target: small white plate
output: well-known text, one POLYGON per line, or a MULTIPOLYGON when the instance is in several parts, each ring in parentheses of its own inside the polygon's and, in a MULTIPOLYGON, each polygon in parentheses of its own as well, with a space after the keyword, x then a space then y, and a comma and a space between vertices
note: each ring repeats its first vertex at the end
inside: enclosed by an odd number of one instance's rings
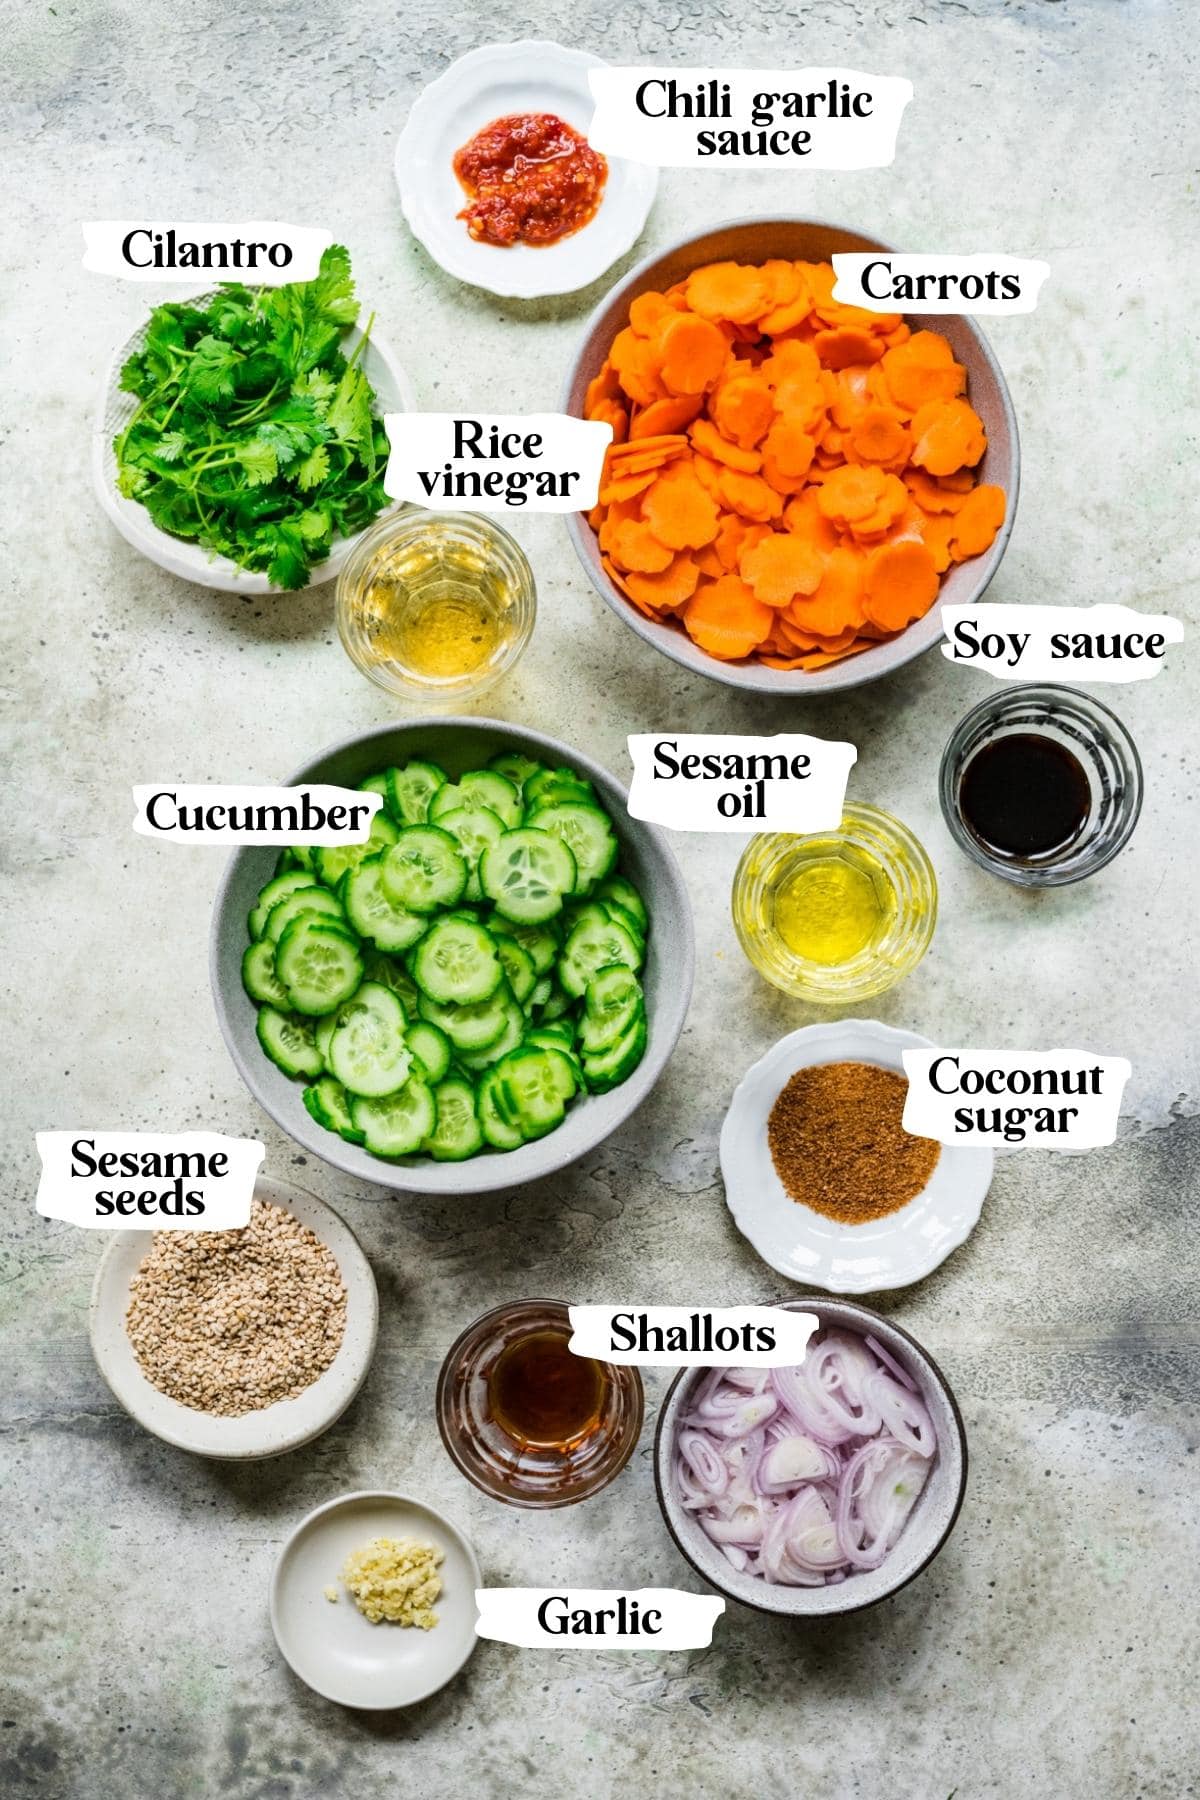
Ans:
POLYGON ((351 1493, 311 1511, 286 1541, 275 1568, 270 1589, 270 1616, 279 1649, 298 1677, 323 1697, 349 1707, 378 1710, 407 1706, 429 1697, 457 1675, 477 1646, 475 1590, 483 1585, 480 1567, 471 1543, 449 1519, 421 1501, 389 1491, 351 1493), (413 1539, 441 1548, 445 1558, 439 1570, 443 1591, 436 1605, 438 1624, 430 1630, 367 1621, 339 1579, 348 1554, 380 1536, 413 1539), (324 1589, 333 1586, 339 1591, 336 1604, 327 1600, 324 1589))
POLYGON ((728 1206, 739 1228, 766 1263, 791 1279, 841 1294, 865 1294, 905 1286, 926 1276, 967 1239, 978 1220, 993 1174, 993 1154, 987 1149, 944 1145, 926 1189, 901 1209, 871 1224, 843 1225, 792 1200, 775 1170, 767 1139, 767 1120, 780 1090, 798 1069, 840 1061, 864 1062, 903 1073, 902 1050, 933 1047, 928 1039, 872 1021, 848 1019, 800 1029, 782 1039, 747 1072, 734 1094, 720 1137, 720 1160, 728 1206))
POLYGON ((236 1417, 216 1416, 188 1407, 159 1391, 143 1374, 124 1326, 132 1279, 150 1248, 152 1232, 124 1230, 108 1243, 96 1273, 90 1307, 90 1336, 97 1367, 116 1399, 147 1430, 176 1447, 199 1455, 228 1460, 248 1460, 278 1455, 311 1441, 332 1425, 355 1397, 365 1378, 375 1347, 378 1317, 377 1287, 369 1264, 351 1230, 332 1209, 304 1191, 261 1177, 256 1185, 256 1197, 287 1210, 321 1239, 334 1255, 348 1295, 343 1341, 331 1366, 300 1395, 236 1417))
POLYGON ((657 169, 610 157, 604 194, 595 216, 579 230, 551 245, 503 247, 475 242, 458 214, 468 201, 453 169, 453 156, 483 127, 510 113, 552 112, 586 136, 594 107, 588 83, 588 69, 605 66, 601 58, 548 41, 529 40, 482 46, 463 56, 417 97, 397 144, 394 167, 404 213, 412 231, 446 273, 503 297, 532 298, 575 292, 598 278, 638 241, 657 190, 657 169))

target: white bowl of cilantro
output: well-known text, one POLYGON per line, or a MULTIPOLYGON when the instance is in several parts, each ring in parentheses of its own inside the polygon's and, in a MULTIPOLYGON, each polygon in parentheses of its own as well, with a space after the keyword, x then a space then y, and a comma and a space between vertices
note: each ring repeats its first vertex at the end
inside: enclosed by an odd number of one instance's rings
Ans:
POLYGON ((195 297, 161 304, 114 356, 105 380, 93 436, 93 476, 101 506, 126 541, 156 565, 197 584, 230 592, 265 593, 317 585, 335 577, 355 542, 377 517, 394 506, 382 487, 389 449, 381 415, 415 405, 408 379, 370 319, 362 326, 347 250, 330 246, 313 281, 259 289, 229 282, 195 297))

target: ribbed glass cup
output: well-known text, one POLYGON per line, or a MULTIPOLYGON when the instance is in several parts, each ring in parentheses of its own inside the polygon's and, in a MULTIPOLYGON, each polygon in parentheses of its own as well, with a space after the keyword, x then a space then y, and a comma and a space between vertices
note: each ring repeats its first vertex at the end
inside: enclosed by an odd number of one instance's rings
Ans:
POLYGON ((1070 884, 1098 872, 1122 850, 1136 826, 1142 803, 1142 769, 1137 749, 1121 721, 1108 708, 1078 689, 1050 684, 1033 684, 1002 688, 965 715, 951 735, 941 761, 939 781, 940 803, 947 827, 958 846, 980 867, 1017 885, 1036 888, 1070 884), (1045 853, 1018 856, 990 844, 973 830, 961 812, 960 797, 964 776, 975 755, 1002 736, 1020 733, 1046 737, 1071 753, 1085 774, 1091 798, 1087 816, 1073 838, 1045 853))
POLYGON ((418 702, 455 704, 486 691, 518 660, 530 638, 536 617, 536 587, 529 563, 516 541, 489 517, 467 512, 435 512, 410 507, 384 517, 363 536, 339 574, 335 601, 338 632, 344 648, 361 673, 389 692, 418 702), (451 625, 459 641, 470 641, 472 628, 485 648, 471 664, 455 669, 446 630, 451 625), (439 648, 445 652, 446 669, 433 668, 439 648))
POLYGON ((569 1308, 560 1301, 533 1299, 504 1304, 477 1319, 451 1346, 439 1376, 436 1400, 437 1419, 446 1450, 461 1472, 476 1486, 496 1499, 526 1509, 560 1508, 590 1496, 611 1482, 627 1464, 637 1443, 643 1421, 644 1397, 640 1374, 634 1366, 600 1363, 604 1378, 598 1420, 586 1433, 566 1446, 520 1444, 492 1418, 487 1381, 502 1353, 516 1342, 546 1331, 570 1333, 569 1308))
POLYGON ((875 806, 857 803, 845 806, 840 830, 806 835, 766 834, 754 838, 744 852, 735 875, 731 902, 735 930, 748 960, 774 985, 790 995, 814 1004, 848 1006, 877 996, 912 971, 928 949, 937 919, 937 881, 930 859, 918 839, 902 822, 875 806), (870 940, 843 962, 833 965, 807 959, 787 943, 775 918, 775 901, 807 862, 836 857, 870 876, 880 903, 880 922, 870 940))

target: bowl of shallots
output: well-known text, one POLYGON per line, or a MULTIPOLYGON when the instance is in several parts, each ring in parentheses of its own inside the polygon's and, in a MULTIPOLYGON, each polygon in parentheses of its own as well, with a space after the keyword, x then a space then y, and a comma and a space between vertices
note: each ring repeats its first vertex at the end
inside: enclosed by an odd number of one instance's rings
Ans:
POLYGON ((687 1368, 675 1380, 660 1410, 655 1449, 656 1485, 665 1521, 682 1555, 711 1587, 745 1606, 786 1616, 816 1618, 854 1613, 892 1596, 924 1570, 944 1546, 956 1521, 966 1487, 967 1449, 962 1417, 947 1380, 926 1350, 895 1322, 855 1302, 813 1295, 777 1303, 786 1309, 813 1314, 818 1322, 798 1366, 687 1368))

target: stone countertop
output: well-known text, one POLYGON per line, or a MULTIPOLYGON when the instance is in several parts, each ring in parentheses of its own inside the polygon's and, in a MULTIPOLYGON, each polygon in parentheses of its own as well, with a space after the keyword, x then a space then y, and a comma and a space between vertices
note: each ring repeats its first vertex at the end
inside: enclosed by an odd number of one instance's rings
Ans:
MULTIPOLYGON (((6 931, 12 1111, 3 1266, 6 1642, 0 1783, 6 1793, 104 1800, 161 1793, 289 1800, 370 1793, 615 1795, 909 1797, 1079 1795, 1167 1800, 1195 1792, 1200 1756, 1190 1658, 1197 1604, 1196 1110, 1194 796, 1185 750, 1198 699, 1180 652, 1155 682, 1106 691, 1137 737, 1148 775, 1145 814, 1126 855, 1090 884, 1033 897, 987 879, 953 851, 937 812, 936 762, 953 722, 990 687, 932 654, 885 682, 823 703, 761 703, 659 659, 596 600, 555 517, 517 521, 541 590, 539 629, 518 671, 477 708, 560 734, 625 776, 627 731, 812 729, 859 745, 850 793, 897 811, 927 843, 941 878, 941 924, 927 961, 870 1012, 940 1040, 1020 1047, 1074 1043, 1133 1060, 1119 1142, 1087 1157, 1003 1157, 980 1229, 934 1277, 881 1303, 934 1351, 958 1391, 971 1443, 971 1486, 955 1536, 924 1577, 874 1613, 807 1631, 731 1607, 705 1653, 523 1652, 483 1643, 461 1679, 412 1712, 372 1719, 318 1701, 275 1654, 264 1596, 280 1541, 308 1508, 353 1486, 399 1485, 445 1506, 473 1535, 489 1583, 697 1586, 659 1521, 649 1427, 626 1475, 584 1508, 539 1517, 503 1510, 466 1485, 440 1449, 431 1398, 443 1350, 471 1316, 518 1294, 726 1303, 772 1296, 781 1287, 731 1226, 716 1169, 716 1135, 734 1082, 780 1033, 818 1016, 764 987, 736 949, 726 905, 741 838, 676 838, 696 913, 699 969, 688 1029, 661 1085, 629 1125, 567 1174, 516 1192, 457 1202, 395 1197, 303 1157, 251 1102, 223 1049, 208 996, 206 929, 222 856, 132 836, 130 786, 145 780, 270 782, 325 743, 393 716, 336 645, 329 591, 248 600, 192 588, 139 561, 98 514, 88 441, 102 369, 157 292, 82 273, 79 220, 104 217, 279 218, 333 225, 427 408, 548 409, 595 291, 562 302, 502 303, 445 278, 405 233, 390 170, 395 134, 419 88, 481 38, 468 17, 419 0, 108 5, 72 0, 32 9, 4 1, 11 204, 3 333, 10 396, 0 445, 8 591, 6 931), (358 1231, 380 1279, 379 1356, 356 1406, 313 1446, 258 1468, 201 1464, 147 1437, 115 1406, 90 1360, 86 1308, 99 1240, 35 1216, 35 1129, 119 1125, 261 1136, 270 1170, 332 1200, 358 1231)), ((497 36, 560 36, 616 59, 769 66, 835 63, 909 76, 916 88, 891 169, 849 174, 665 170, 642 250, 724 217, 780 209, 846 220, 909 247, 1043 256, 1053 270, 1037 313, 989 323, 1020 421, 1025 474, 1014 535, 991 599, 1125 602, 1195 620, 1188 520, 1197 395, 1193 299, 1179 263, 1194 219, 1195 29, 1184 4, 1032 3, 621 6, 526 0, 496 21, 497 36)))

